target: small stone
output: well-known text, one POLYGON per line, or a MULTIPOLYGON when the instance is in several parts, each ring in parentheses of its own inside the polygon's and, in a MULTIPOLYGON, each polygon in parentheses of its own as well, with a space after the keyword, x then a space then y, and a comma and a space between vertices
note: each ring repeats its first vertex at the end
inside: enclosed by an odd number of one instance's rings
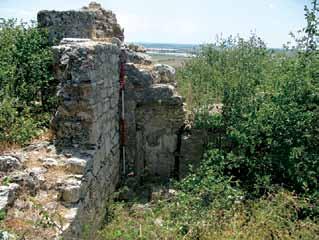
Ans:
POLYGON ((149 65, 153 64, 152 63, 152 58, 148 55, 143 53, 131 51, 127 51, 127 54, 126 52, 128 62, 136 64, 149 65))
POLYGON ((56 149, 54 145, 49 145, 46 149, 46 150, 48 153, 52 152, 56 152, 56 149))
POLYGON ((6 231, 4 231, 0 230, 0 240, 16 240, 17 238, 12 234, 6 231))
POLYGON ((88 8, 91 10, 97 10, 103 8, 100 6, 102 5, 96 2, 90 2, 88 8))
POLYGON ((79 201, 80 197, 80 193, 81 181, 74 179, 68 179, 70 180, 66 180, 62 185, 59 190, 60 190, 59 196, 62 201, 68 203, 76 203, 79 201))
POLYGON ((0 186, 0 210, 4 210, 5 209, 9 206, 13 204, 16 198, 16 194, 19 187, 19 185, 14 183, 12 183, 8 185, 10 186, 0 186))
POLYGON ((24 185, 28 190, 30 194, 30 195, 35 196, 39 190, 41 185, 40 178, 39 180, 38 176, 30 175, 25 178, 24 185))
POLYGON ((86 160, 78 158, 70 158, 65 161, 66 165, 67 170, 74 174, 83 174, 86 166, 86 160))
POLYGON ((19 169, 22 167, 21 161, 17 157, 11 156, 0 156, 0 171, 8 172, 9 171, 19 169))
POLYGON ((28 169, 28 173, 31 175, 37 176, 40 175, 45 174, 48 170, 46 168, 40 167, 33 167, 35 168, 28 169))
POLYGON ((152 70, 153 73, 155 78, 155 83, 174 83, 175 81, 175 69, 172 67, 168 65, 164 64, 155 64, 152 70))
POLYGON ((58 166, 58 161, 56 159, 52 158, 46 158, 42 159, 38 159, 43 162, 43 166, 46 167, 54 167, 58 166))
POLYGON ((23 149, 26 151, 38 151, 45 148, 50 145, 50 142, 46 141, 42 141, 42 142, 34 144, 31 144, 23 149))
POLYGON ((111 37, 113 38, 111 40, 112 44, 118 45, 116 46, 121 47, 122 43, 123 42, 119 39, 115 37, 111 37))
POLYGON ((140 52, 145 53, 146 51, 146 49, 142 46, 136 44, 132 44, 132 43, 128 45, 127 48, 131 50, 136 52, 140 52))
POLYGON ((11 182, 16 183, 20 185, 28 175, 28 173, 23 171, 16 171, 9 175, 9 178, 11 182))

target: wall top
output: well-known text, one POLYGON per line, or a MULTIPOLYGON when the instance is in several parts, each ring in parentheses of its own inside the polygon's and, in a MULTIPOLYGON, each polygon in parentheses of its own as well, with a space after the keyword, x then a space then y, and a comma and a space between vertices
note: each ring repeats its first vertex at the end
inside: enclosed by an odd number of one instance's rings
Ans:
POLYGON ((116 16, 112 11, 103 9, 101 5, 95 2, 91 2, 88 6, 76 11, 77 10, 61 11, 49 11, 45 10, 39 12, 37 17, 39 26, 47 29, 49 34, 50 41, 59 41, 65 38, 87 38, 101 41, 110 39, 115 37, 124 42, 124 31, 118 23, 116 16))

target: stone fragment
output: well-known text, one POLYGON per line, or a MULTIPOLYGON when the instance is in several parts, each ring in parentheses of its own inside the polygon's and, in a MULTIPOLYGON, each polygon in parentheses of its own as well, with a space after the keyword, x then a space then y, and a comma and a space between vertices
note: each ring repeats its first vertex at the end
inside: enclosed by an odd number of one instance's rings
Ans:
POLYGON ((28 175, 29 174, 25 171, 16 171, 12 172, 9 176, 10 181, 14 183, 16 183, 20 185, 22 184, 24 180, 28 175))
POLYGON ((84 172, 86 165, 87 161, 83 159, 72 157, 74 158, 67 159, 65 162, 67 170, 74 174, 84 174, 84 172))
POLYGON ((16 236, 6 231, 0 230, 0 240, 15 240, 17 239, 16 236))
POLYGON ((152 70, 153 73, 155 77, 155 83, 174 83, 175 81, 175 69, 172 67, 168 65, 164 64, 155 64, 152 70))
POLYGON ((175 88, 173 86, 165 84, 153 84, 151 87, 146 89, 142 102, 145 104, 156 103, 161 104, 176 105, 180 105, 180 107, 183 103, 182 97, 179 97, 181 96, 175 94, 176 92, 175 88))
POLYGON ((138 52, 146 53, 146 49, 142 46, 137 44, 130 43, 132 44, 130 44, 126 47, 129 47, 127 48, 133 51, 138 52))
POLYGON ((40 175, 45 174, 48 170, 46 168, 40 167, 35 167, 28 169, 28 173, 31 175, 37 176, 40 175))
POLYGON ((34 175, 30 175, 26 177, 24 181, 24 187, 29 191, 30 195, 35 196, 39 190, 41 186, 41 183, 40 178, 43 181, 39 175, 39 177, 34 175))
POLYGON ((121 47, 122 43, 123 42, 119 39, 115 37, 112 37, 111 42, 119 47, 121 47))
POLYGON ((130 63, 145 65, 151 65, 152 63, 152 58, 148 55, 143 53, 131 51, 127 51, 127 61, 130 63))
POLYGON ((81 182, 80 180, 72 179, 67 179, 62 185, 59 190, 60 190, 60 198, 63 202, 68 203, 72 203, 70 204, 76 203, 79 201, 80 197, 80 192, 81 182))
POLYGON ((47 168, 50 167, 55 167, 59 165, 59 164, 57 160, 53 158, 41 158, 38 160, 42 161, 43 166, 47 168))
POLYGON ((26 151, 38 151, 43 149, 50 145, 50 142, 48 141, 41 141, 41 142, 33 144, 31 144, 23 149, 26 151))
POLYGON ((142 69, 137 68, 134 64, 130 63, 127 63, 125 67, 126 73, 128 80, 128 84, 130 84, 135 88, 142 88, 142 89, 150 87, 153 83, 153 78, 150 72, 146 71, 142 69))
POLYGON ((7 171, 17 170, 21 168, 22 166, 20 159, 16 158, 18 157, 11 156, 7 155, 9 156, 0 156, 0 171, 9 172, 7 171))
POLYGON ((46 151, 49 153, 55 153, 56 151, 56 147, 54 145, 50 145, 46 147, 46 151))
POLYGON ((7 186, 0 186, 0 210, 4 210, 5 209, 9 206, 11 206, 14 202, 17 196, 17 191, 19 187, 19 185, 14 183, 12 183, 7 186))

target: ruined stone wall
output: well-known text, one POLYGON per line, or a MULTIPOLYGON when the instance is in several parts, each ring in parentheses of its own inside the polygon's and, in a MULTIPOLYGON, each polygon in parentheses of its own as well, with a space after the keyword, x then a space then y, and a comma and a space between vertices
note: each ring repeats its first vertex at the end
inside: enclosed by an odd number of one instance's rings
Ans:
POLYGON ((79 11, 72 10, 68 11, 49 11, 45 10, 38 13, 38 21, 39 27, 42 27, 48 29, 50 39, 59 41, 64 38, 77 38, 100 39, 110 38, 115 37, 123 41, 124 39, 124 35, 123 30, 117 22, 116 16, 110 11, 103 9, 100 4, 95 3, 91 3, 88 7, 84 7, 79 11))
MULTIPOLYGON (((65 239, 82 239, 83 234, 93 234, 105 215, 106 202, 118 182, 120 174, 119 135, 119 116, 118 112, 119 92, 119 57, 120 51, 117 46, 109 43, 94 42, 90 40, 80 39, 66 39, 58 46, 54 48, 56 63, 56 77, 61 83, 59 94, 62 100, 54 119, 54 125, 57 137, 57 145, 61 147, 61 151, 71 152, 78 162, 82 162, 83 166, 80 171, 76 172, 77 176, 63 184, 61 197, 65 204, 76 209, 73 219, 63 233, 65 239)), ((72 168, 76 169, 76 162, 72 168)))
POLYGON ((180 129, 184 126, 185 113, 181 96, 178 95, 174 86, 174 70, 168 66, 164 65, 144 66, 138 66, 133 63, 127 63, 126 68, 127 82, 125 91, 126 97, 125 109, 127 122, 127 146, 126 158, 130 169, 138 176, 145 176, 158 177, 161 179, 167 179, 174 176, 178 170, 176 167, 176 156, 178 149, 178 136, 180 129))
MULTIPOLYGON (((100 222, 103 218, 107 199, 114 190, 120 176, 119 115, 120 104, 119 73, 119 66, 120 54, 126 56, 127 62, 125 66, 126 80, 124 105, 126 126, 125 131, 126 143, 125 147, 126 151, 125 157, 127 168, 126 174, 136 176, 138 180, 143 176, 155 177, 161 179, 168 179, 179 174, 183 175, 187 170, 188 164, 193 162, 192 157, 187 156, 195 138, 188 138, 184 148, 182 134, 185 118, 184 104, 182 98, 176 91, 175 74, 175 69, 167 65, 159 64, 153 65, 150 57, 142 50, 121 44, 124 38, 123 32, 117 22, 114 14, 101 8, 99 4, 93 3, 79 11, 41 11, 38 15, 39 25, 48 29, 51 39, 63 39, 59 46, 54 47, 55 57, 55 75, 60 84, 60 88, 58 94, 61 98, 61 103, 52 123, 57 135, 57 145, 62 153, 67 151, 73 156, 68 165, 74 174, 60 185, 60 198, 67 208, 74 209, 74 213, 70 218, 63 234, 66 239, 82 239, 83 235, 93 236, 100 222), (111 39, 114 44, 106 42, 111 39)), ((191 156, 199 155, 203 144, 200 140, 196 146, 201 149, 191 156)))

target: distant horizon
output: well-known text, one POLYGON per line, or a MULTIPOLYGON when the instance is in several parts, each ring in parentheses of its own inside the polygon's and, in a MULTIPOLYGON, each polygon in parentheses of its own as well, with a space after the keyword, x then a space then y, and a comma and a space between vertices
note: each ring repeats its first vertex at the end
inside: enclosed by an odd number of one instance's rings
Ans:
MULTIPOLYGON (((159 45, 174 45, 191 46, 201 46, 206 44, 210 44, 214 42, 207 43, 203 43, 199 44, 195 43, 177 43, 161 42, 153 42, 137 41, 124 41, 124 43, 129 44, 143 45, 145 44, 150 45, 148 44, 159 45)), ((268 49, 276 49, 280 50, 285 48, 283 47, 271 47, 267 46, 268 49)), ((284 43, 283 44, 284 46, 284 43)))
MULTIPOLYGON (((253 33, 262 38, 269 48, 280 48, 286 43, 292 39, 288 36, 290 32, 296 32, 305 26, 304 11, 304 6, 309 4, 311 0, 244 0, 240 1, 234 0, 201 0, 200 3, 189 0, 164 0, 160 1, 136 0, 135 1, 97 0, 104 8, 112 10, 116 15, 119 22, 124 29, 125 37, 128 42, 161 43, 184 44, 200 45, 214 42, 215 36, 221 35, 225 37, 239 35, 245 38, 249 37, 253 33)), ((23 19, 27 21, 36 19, 37 12, 43 9, 60 11, 80 8, 88 5, 91 0, 57 0, 53 1, 45 0, 40 1, 32 0, 0 0, 0 16, 4 18, 12 18, 23 19)))

